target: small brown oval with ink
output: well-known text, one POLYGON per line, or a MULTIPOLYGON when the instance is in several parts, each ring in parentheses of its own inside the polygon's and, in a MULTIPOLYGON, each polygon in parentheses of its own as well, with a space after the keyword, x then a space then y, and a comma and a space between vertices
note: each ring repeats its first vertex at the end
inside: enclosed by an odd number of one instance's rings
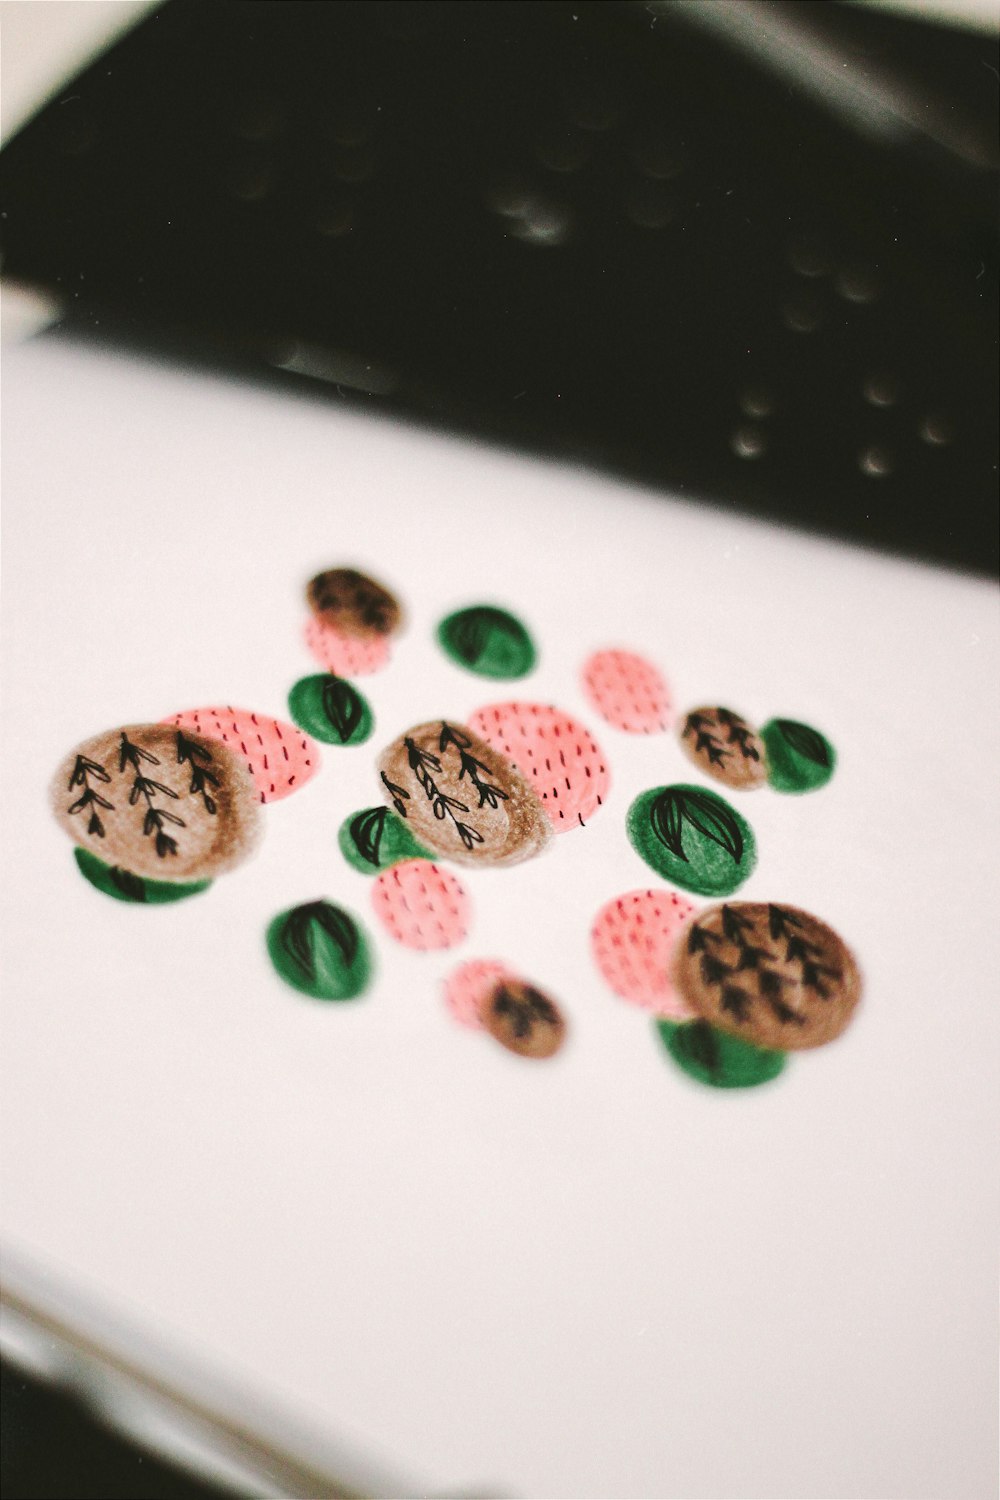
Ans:
POLYGON ((522 774, 503 756, 462 725, 436 719, 410 729, 385 749, 378 761, 383 796, 405 820, 413 837, 437 854, 463 864, 507 865, 521 862, 541 852, 551 838, 552 828, 539 798, 522 774))
POLYGON ((763 785, 768 778, 764 744, 758 732, 741 716, 728 709, 720 707, 702 707, 687 713, 680 730, 681 745, 691 760, 706 774, 733 789, 752 789, 763 785))
POLYGON ((702 913, 678 938, 671 967, 672 982, 690 1007, 717 1028, 763 1048, 781 1051, 811 1049, 836 1039, 848 1025, 861 997, 862 983, 858 965, 848 947, 834 930, 808 912, 784 904, 739 902, 713 906, 702 913))
POLYGON ((391 592, 370 576, 350 568, 335 568, 317 574, 307 586, 307 599, 311 610, 327 624, 342 634, 359 639, 366 639, 394 634, 400 627, 402 616, 400 605, 391 592))
POLYGON ((520 1056, 539 1059, 551 1057, 561 1048, 566 1036, 566 1022, 558 1008, 550 998, 530 984, 514 979, 503 979, 492 988, 482 1005, 480 1016, 485 1029, 504 1047, 520 1056))
POLYGON ((161 881, 188 881, 215 875, 240 863, 252 850, 260 828, 259 795, 246 764, 224 744, 170 724, 140 724, 114 728, 80 743, 62 762, 52 782, 50 796, 56 819, 78 846, 88 849, 106 864, 161 881))

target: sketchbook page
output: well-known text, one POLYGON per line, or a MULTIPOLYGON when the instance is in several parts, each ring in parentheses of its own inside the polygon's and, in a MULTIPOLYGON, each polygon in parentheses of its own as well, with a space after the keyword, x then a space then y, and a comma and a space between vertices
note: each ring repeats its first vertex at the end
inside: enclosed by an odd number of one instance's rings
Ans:
POLYGON ((890 559, 370 416, 80 349, 40 343, 5 355, 3 1234, 19 1261, 120 1320, 431 1489, 541 1496, 982 1496, 995 1459, 996 1004, 996 594, 987 583, 890 559), (50 805, 51 780, 73 748, 104 732, 223 704, 290 722, 289 690, 320 670, 305 641, 307 581, 342 564, 373 574, 400 600, 406 617, 380 670, 351 678, 375 721, 361 744, 323 743, 307 784, 260 807, 257 852, 191 899, 160 904, 114 899, 84 878, 50 805), (616 993, 595 962, 592 925, 609 900, 639 890, 713 906, 649 866, 625 825, 640 793, 681 785, 704 800, 665 804, 686 839, 716 793, 752 833, 758 857, 731 900, 812 912, 845 940, 865 980, 852 1023, 832 1045, 790 1052, 782 1073, 759 1088, 707 1088, 668 1051, 674 1024, 616 993), (337 837, 346 818, 384 802, 377 757, 415 725, 468 725, 478 709, 513 701, 558 706, 602 751, 611 778, 600 806, 517 865, 435 864, 465 890, 464 939, 426 952, 401 945, 374 906, 379 876, 346 861, 337 837), (677 733, 687 711, 725 704, 757 728, 774 720, 814 729, 837 754, 834 776, 809 796, 725 787, 686 754, 677 733), (322 1003, 282 981, 264 941, 276 915, 322 899, 347 914, 372 957, 368 986, 353 1003, 322 1003), (455 1018, 442 988, 460 963, 493 958, 554 1002, 567 1030, 553 1057, 528 1059, 455 1018), (580 672, 595 651, 633 651, 667 680, 674 729, 632 734, 602 718, 580 672), (515 682, 477 677, 440 648, 440 621, 483 602, 506 609, 531 632, 538 665, 515 682))

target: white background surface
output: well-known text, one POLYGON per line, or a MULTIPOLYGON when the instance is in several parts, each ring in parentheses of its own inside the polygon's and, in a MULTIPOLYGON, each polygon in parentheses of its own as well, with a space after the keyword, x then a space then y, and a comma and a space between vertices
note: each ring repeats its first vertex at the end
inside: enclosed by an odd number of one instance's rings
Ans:
POLYGON ((995 1436, 997 649, 997 602, 991 586, 621 489, 601 479, 202 378, 40 345, 5 354, 4 820, 3 1203, 5 1240, 32 1264, 424 1485, 550 1496, 872 1496, 977 1500, 995 1492, 995 1436), (578 666, 592 648, 616 643, 649 653, 668 673, 679 709, 718 699, 756 718, 796 716, 827 731, 841 756, 835 781, 813 797, 732 796, 759 836, 760 866, 740 895, 797 902, 832 923, 856 949, 868 980, 863 1010, 840 1043, 796 1059, 778 1084, 744 1095, 700 1090, 671 1065, 644 1015, 613 997, 593 972, 586 938, 595 909, 614 893, 658 883, 625 841, 624 811, 641 788, 700 777, 669 736, 634 740, 596 722, 578 688, 578 666), (366 565, 397 587, 410 616, 389 671, 360 681, 378 721, 367 747, 324 751, 324 770, 302 793, 268 808, 261 854, 196 901, 147 910, 105 901, 80 879, 46 797, 51 771, 72 744, 101 729, 219 700, 282 715, 290 684, 315 668, 301 643, 303 585, 315 570, 343 561, 366 565), (367 880, 346 867, 335 844, 342 817, 375 801, 374 752, 408 724, 510 695, 553 701, 585 719, 611 756, 613 794, 593 823, 516 870, 462 873, 476 906, 472 935, 459 951, 425 957, 394 948, 374 928, 367 880), (266 966, 261 934, 275 911, 323 894, 355 911, 376 939, 381 970, 371 995, 354 1006, 318 1006, 285 989, 266 966), (439 981, 459 960, 505 956, 565 1004, 573 1037, 559 1060, 533 1067, 451 1022, 439 981), (448 609, 481 599, 501 601, 530 622, 542 650, 538 672, 512 690, 462 674, 434 646, 433 625, 448 609))

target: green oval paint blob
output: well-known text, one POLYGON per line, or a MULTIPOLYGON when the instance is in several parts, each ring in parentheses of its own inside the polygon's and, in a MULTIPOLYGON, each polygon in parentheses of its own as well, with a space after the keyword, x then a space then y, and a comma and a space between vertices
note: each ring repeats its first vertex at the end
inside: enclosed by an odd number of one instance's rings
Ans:
POLYGON ((81 874, 98 891, 118 901, 133 904, 167 904, 180 901, 208 890, 213 882, 209 879, 185 883, 162 882, 139 876, 120 867, 107 865, 87 850, 79 847, 74 849, 74 857, 81 874))
POLYGON ((755 1087, 773 1080, 784 1070, 787 1054, 755 1047, 741 1039, 714 1029, 705 1019, 678 1024, 660 1020, 656 1024, 661 1040, 673 1060, 688 1076, 711 1087, 725 1089, 742 1089, 755 1087))
POLYGON ((351 746, 362 744, 371 737, 374 726, 374 719, 369 703, 348 680, 326 673, 312 675, 297 681, 289 693, 288 704, 292 719, 304 731, 324 743, 351 746))
POLYGON ((792 720, 772 719, 759 731, 766 747, 769 783, 776 791, 797 794, 812 791, 825 786, 833 775, 836 763, 836 752, 830 742, 813 727, 792 720))
POLYGON ((316 1000, 345 1001, 358 997, 368 985, 372 969, 372 958, 367 940, 358 923, 344 910, 323 899, 285 910, 272 920, 266 931, 266 944, 273 967, 285 983, 316 1000))
POLYGON ((508 611, 493 606, 477 605, 455 612, 441 621, 437 629, 437 638, 442 648, 451 660, 480 676, 502 680, 516 679, 527 675, 536 665, 537 651, 525 626, 508 611))
POLYGON ((747 821, 716 793, 694 785, 678 784, 650 789, 637 797, 628 810, 625 829, 636 853, 659 875, 686 890, 706 896, 730 895, 740 887, 755 867, 757 854, 755 837, 747 821))
POLYGON ((403 861, 416 858, 434 860, 437 856, 419 843, 413 836, 403 819, 386 806, 377 806, 352 814, 342 823, 338 832, 338 842, 342 854, 351 867, 363 874, 370 875, 403 861))

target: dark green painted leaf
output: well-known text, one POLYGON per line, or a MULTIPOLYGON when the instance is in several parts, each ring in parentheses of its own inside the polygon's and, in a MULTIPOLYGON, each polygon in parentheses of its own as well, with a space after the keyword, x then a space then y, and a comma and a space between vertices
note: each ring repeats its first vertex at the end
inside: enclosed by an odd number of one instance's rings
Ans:
POLYGON ((668 849, 679 858, 686 861, 688 857, 683 845, 683 826, 685 822, 721 847, 738 863, 742 857, 744 844, 739 824, 727 805, 713 794, 689 788, 669 787, 653 803, 650 815, 654 831, 668 849))
POLYGON ((331 676, 322 688, 322 703, 328 719, 343 744, 349 742, 355 730, 361 722, 363 711, 362 700, 350 683, 343 679, 331 676))
POLYGON ((795 721, 780 719, 775 721, 779 729, 788 743, 796 752, 819 766, 827 767, 832 763, 827 742, 820 733, 808 725, 795 721))
POLYGON ((364 696, 347 680, 326 673, 313 675, 297 681, 290 691, 288 701, 290 714, 296 724, 307 733, 324 743, 348 746, 360 744, 370 737, 375 723, 371 710, 364 696))
POLYGON ((209 880, 190 882, 168 882, 141 877, 120 867, 108 865, 94 856, 88 849, 75 848, 74 856, 78 869, 92 887, 115 900, 130 904, 158 905, 174 903, 208 890, 213 883, 209 880))
POLYGON ((271 960, 278 974, 291 986, 314 998, 332 1000, 351 1000, 363 991, 370 975, 371 961, 367 942, 359 926, 349 914, 328 901, 318 900, 287 910, 274 919, 269 926, 266 939, 271 960))
POLYGON ((521 621, 507 611, 491 605, 475 605, 450 615, 438 625, 437 636, 443 650, 453 661, 482 676, 501 680, 522 677, 534 668, 537 659, 534 643, 521 621))

